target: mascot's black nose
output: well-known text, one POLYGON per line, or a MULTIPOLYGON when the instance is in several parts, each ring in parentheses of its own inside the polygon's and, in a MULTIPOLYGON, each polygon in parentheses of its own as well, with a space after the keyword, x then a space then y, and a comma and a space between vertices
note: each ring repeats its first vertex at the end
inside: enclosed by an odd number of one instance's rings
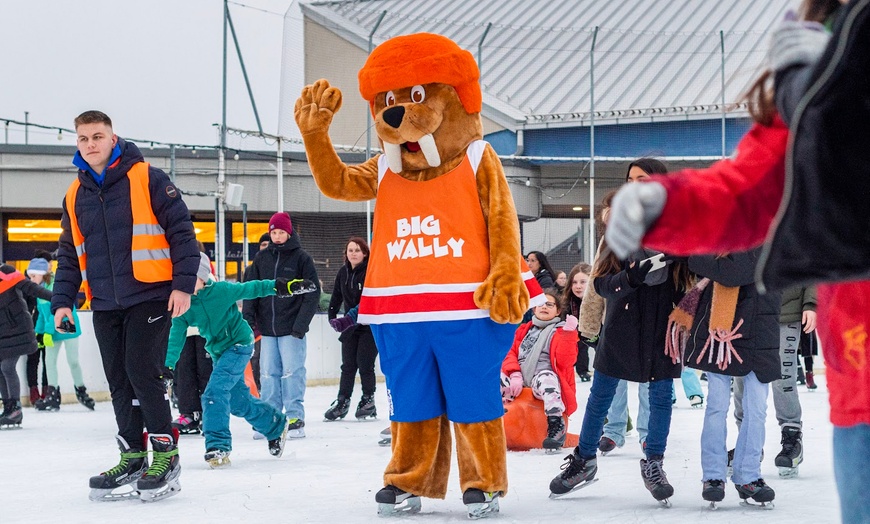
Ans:
POLYGON ((399 128, 402 122, 405 112, 405 107, 400 105, 399 106, 395 106, 385 110, 383 113, 383 120, 389 125, 394 128, 399 128))

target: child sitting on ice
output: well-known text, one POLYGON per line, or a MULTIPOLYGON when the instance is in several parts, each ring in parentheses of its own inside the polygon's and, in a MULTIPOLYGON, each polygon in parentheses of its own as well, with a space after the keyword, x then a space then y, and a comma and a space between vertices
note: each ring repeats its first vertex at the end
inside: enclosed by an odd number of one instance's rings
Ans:
POLYGON ((288 420, 280 410, 253 396, 244 381, 244 370, 254 350, 254 338, 252 330, 244 320, 236 302, 240 300, 271 296, 285 297, 316 290, 312 283, 305 281, 289 281, 283 278, 275 280, 255 280, 243 283, 215 282, 210 279, 210 262, 206 254, 202 254, 194 293, 191 297, 190 309, 181 316, 173 318, 165 364, 171 370, 177 362, 186 339, 187 328, 191 326, 199 327, 200 335, 206 339, 206 349, 213 359, 213 370, 207 386, 202 395, 203 415, 202 426, 206 448, 205 459, 212 468, 228 465, 231 448, 231 435, 229 425, 229 414, 241 416, 268 439, 269 452, 277 458, 282 455, 289 424, 296 420, 288 420))
POLYGON ((562 416, 572 414, 576 409, 576 387, 573 374, 577 355, 577 318, 568 314, 566 321, 561 321, 562 307, 557 290, 549 289, 544 291, 547 302, 533 309, 534 316, 531 321, 521 325, 516 332, 514 341, 502 365, 502 395, 504 404, 511 403, 522 391, 523 387, 530 387, 535 398, 542 400, 547 418, 547 436, 541 445, 546 449, 560 449, 566 440, 566 426, 562 416))

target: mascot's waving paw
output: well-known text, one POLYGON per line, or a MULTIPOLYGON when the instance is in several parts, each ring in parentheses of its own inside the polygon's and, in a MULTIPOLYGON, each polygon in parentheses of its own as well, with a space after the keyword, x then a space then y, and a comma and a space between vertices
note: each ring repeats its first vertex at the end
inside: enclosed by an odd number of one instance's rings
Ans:
POLYGON ((325 79, 321 79, 303 88, 301 95, 295 104, 294 115, 298 126, 303 136, 312 133, 327 132, 335 114, 340 108, 342 104, 342 95, 340 90, 331 86, 325 79))
POLYGON ((529 291, 518 273, 493 271, 475 292, 474 297, 475 304, 480 308, 489 310, 491 319, 498 323, 519 323, 528 307, 530 299, 529 291))

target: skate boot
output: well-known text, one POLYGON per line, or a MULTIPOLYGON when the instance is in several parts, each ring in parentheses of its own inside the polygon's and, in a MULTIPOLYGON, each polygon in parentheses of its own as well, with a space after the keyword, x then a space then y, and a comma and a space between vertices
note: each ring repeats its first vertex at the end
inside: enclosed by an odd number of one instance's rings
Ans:
POLYGON ((231 452, 217 449, 209 449, 204 455, 204 459, 208 464, 211 469, 216 469, 230 466, 231 462, 229 456, 231 452))
POLYGON ((613 440, 608 437, 602 436, 599 441, 598 448, 602 455, 605 456, 609 453, 616 449, 617 445, 614 440, 613 440))
POLYGON ((293 418, 289 420, 289 424, 287 428, 287 438, 296 439, 305 437, 305 433, 304 429, 305 423, 303 419, 293 418))
POLYGON ((499 513, 499 506, 498 499, 502 492, 485 492, 475 488, 470 488, 463 493, 463 503, 467 506, 469 519, 478 519, 487 517, 490 513, 499 513))
POLYGON ((40 411, 59 411, 61 402, 61 396, 58 388, 54 386, 48 386, 45 397, 36 402, 36 409, 40 411))
POLYGON ((800 385, 804 385, 807 383, 806 378, 804 371, 802 367, 798 367, 797 375, 796 380, 796 384, 800 385))
POLYGON ((709 508, 713 510, 717 509, 716 503, 721 502, 725 496, 725 480, 712 479, 714 480, 704 480, 702 494, 702 498, 706 501, 710 502, 709 508))
POLYGON ((285 419, 285 422, 283 430, 279 437, 268 441, 268 448, 271 455, 279 459, 283 454, 285 448, 285 444, 289 429, 291 423, 289 419, 285 419))
POLYGON ((333 421, 344 418, 349 413, 350 399, 344 396, 339 396, 331 405, 324 415, 324 421, 333 421))
POLYGON ((580 375, 579 376, 580 380, 582 383, 586 383, 591 382, 592 378, 590 374, 588 372, 580 375))
POLYGON ((380 440, 379 440, 378 444, 383 447, 390 446, 392 441, 391 432, 391 427, 388 427, 380 432, 379 436, 380 440))
POLYGON ((0 415, 0 429, 5 428, 20 428, 23 419, 23 415, 20 400, 16 399, 3 399, 3 411, 0 415))
POLYGON ((95 402, 88 394, 85 386, 83 385, 81 386, 76 386, 75 391, 76 397, 79 402, 88 409, 93 411, 95 407, 95 402))
POLYGON ((791 427, 784 427, 782 430, 782 436, 781 440, 782 448, 781 452, 775 457, 775 464, 779 470, 779 476, 783 478, 792 478, 798 476, 798 465, 803 462, 802 439, 802 433, 799 428, 791 427))
POLYGON ((693 395, 689 397, 690 404, 692 408, 703 409, 704 405, 704 398, 699 395, 693 395))
POLYGON ((814 374, 812 371, 808 371, 807 373, 806 371, 806 384, 807 388, 809 391, 813 391, 817 389, 817 386, 814 380, 814 374))
POLYGON ((374 403, 374 399, 372 395, 363 395, 359 401, 355 415, 358 420, 375 419, 377 418, 377 411, 374 403))
POLYGON ((36 402, 42 398, 37 386, 31 386, 29 389, 29 399, 31 407, 36 407, 36 402))
MULTIPOLYGON (((735 451, 735 449, 729 449, 727 456, 727 476, 730 477, 733 475, 733 462, 735 451)), ((762 448, 760 459, 761 462, 763 462, 764 456, 764 451, 762 448)))
POLYGON ((153 502, 177 494, 181 488, 179 480, 181 468, 177 445, 177 436, 169 434, 149 435, 152 448, 152 463, 145 474, 139 479, 137 486, 140 493, 140 499, 144 502, 153 502))
POLYGON ((584 459, 577 456, 576 451, 565 457, 566 461, 562 466, 562 472, 550 482, 550 498, 553 499, 560 497, 578 489, 584 488, 598 480, 594 478, 597 471, 597 458, 593 457, 588 459, 584 459))
POLYGON ((201 412, 196 411, 190 414, 180 414, 171 424, 174 429, 178 430, 179 434, 183 435, 190 434, 199 434, 201 431, 201 412))
POLYGON ((650 456, 649 459, 640 459, 640 467, 645 486, 659 503, 665 507, 672 507, 669 498, 674 494, 674 489, 669 483, 666 475, 663 469, 663 457, 659 456, 650 456))
POLYGON ((548 423, 547 436, 543 441, 542 447, 549 452, 554 452, 557 450, 562 448, 566 439, 566 429, 563 418, 560 416, 547 416, 548 423))
POLYGON ((380 490, 376 493, 376 501, 378 504, 378 514, 382 516, 392 516, 401 513, 418 513, 421 509, 421 504, 420 497, 404 491, 392 485, 388 485, 380 490))
POLYGON ((773 489, 766 485, 765 481, 761 477, 759 479, 748 484, 740 485, 735 486, 742 501, 740 505, 749 506, 757 506, 763 509, 774 509, 773 501, 775 497, 775 493, 773 489), (760 506, 749 502, 750 498, 756 502, 760 503, 760 506))
MULTIPOLYGON (((89 499, 93 501, 114 501, 130 499, 139 497, 139 492, 136 487, 136 483, 144 475, 148 468, 148 455, 146 450, 132 450, 123 437, 116 435, 116 439, 121 453, 121 458, 118 465, 96 476, 91 477, 89 481, 90 492, 89 499)), ((142 440, 146 440, 145 434, 142 440)))

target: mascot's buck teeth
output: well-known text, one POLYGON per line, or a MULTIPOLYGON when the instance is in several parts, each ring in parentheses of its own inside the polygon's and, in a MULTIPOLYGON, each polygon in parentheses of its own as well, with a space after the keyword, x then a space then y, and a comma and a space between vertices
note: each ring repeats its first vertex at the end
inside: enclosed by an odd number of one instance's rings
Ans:
MULTIPOLYGON (((419 138, 418 143, 425 158, 430 167, 437 167, 441 165, 441 159, 434 138, 430 133, 419 138)), ((402 172, 403 168, 401 157, 401 145, 384 142, 384 150, 390 170, 396 173, 402 172)))

